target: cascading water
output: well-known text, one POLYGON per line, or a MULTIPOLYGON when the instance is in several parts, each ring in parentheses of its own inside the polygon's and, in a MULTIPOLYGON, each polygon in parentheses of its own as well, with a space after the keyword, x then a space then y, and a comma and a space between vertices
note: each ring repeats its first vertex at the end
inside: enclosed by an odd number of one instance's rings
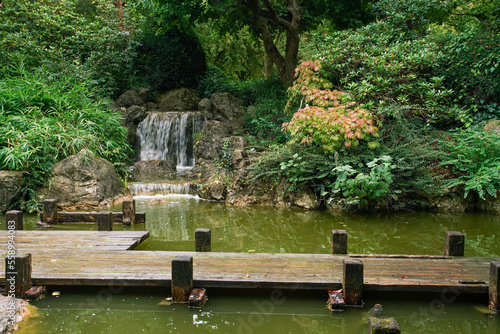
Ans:
POLYGON ((129 185, 132 196, 155 196, 159 195, 164 196, 173 194, 188 195, 194 195, 195 191, 192 184, 188 182, 174 183, 160 182, 162 183, 133 183, 129 185))
POLYGON ((174 162, 178 168, 182 168, 193 167, 195 163, 193 152, 194 140, 194 134, 198 133, 204 120, 204 116, 198 112, 151 112, 139 125, 137 131, 140 143, 140 160, 170 160, 174 162))
MULTIPOLYGON (((194 149, 194 135, 201 131, 201 126, 205 119, 204 115, 199 112, 150 112, 146 118, 140 123, 137 129, 137 134, 139 138, 140 148, 140 152, 139 156, 141 161, 152 160, 171 160, 176 166, 177 171, 190 169, 195 166, 194 149)), ((193 197, 196 192, 192 184, 184 180, 170 179, 168 181, 162 180, 147 183, 137 182, 130 182, 129 187, 131 193, 135 198, 144 197, 155 197, 159 198, 175 196, 184 196, 193 197)))

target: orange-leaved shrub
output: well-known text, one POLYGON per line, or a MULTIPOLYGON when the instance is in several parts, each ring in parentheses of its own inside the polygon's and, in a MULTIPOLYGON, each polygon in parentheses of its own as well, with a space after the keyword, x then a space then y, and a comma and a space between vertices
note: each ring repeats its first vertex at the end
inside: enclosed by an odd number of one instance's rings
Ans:
MULTIPOLYGON (((302 62, 296 69, 296 80, 288 91, 290 97, 287 110, 292 109, 291 105, 300 100, 300 105, 298 111, 294 113, 290 122, 283 124, 282 129, 290 131, 293 142, 309 145, 317 145, 328 153, 332 153, 342 146, 348 147, 358 145, 360 140, 371 140, 378 137, 379 123, 377 117, 354 102, 347 100, 347 94, 341 91, 333 90, 330 82, 320 76, 321 64, 317 59, 302 62)), ((367 144, 374 149, 379 144, 375 141, 371 141, 367 144)))

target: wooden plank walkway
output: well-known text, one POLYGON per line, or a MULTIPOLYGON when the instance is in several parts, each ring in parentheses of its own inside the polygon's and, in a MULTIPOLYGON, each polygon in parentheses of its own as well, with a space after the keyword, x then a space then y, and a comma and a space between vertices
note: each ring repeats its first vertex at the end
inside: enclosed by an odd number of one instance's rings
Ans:
MULTIPOLYGON (((132 250, 149 237, 149 232, 145 231, 65 231, 61 230, 55 231, 27 231, 23 230, 21 231, 15 231, 15 240, 16 250, 30 253, 34 256, 41 251, 48 250, 52 251, 59 250, 81 252, 85 253, 92 250, 105 251, 132 250)), ((0 231, 0 253, 4 258, 7 245, 8 238, 7 231, 0 231)))
MULTIPOLYGON (((86 252, 79 248, 56 249, 32 249, 33 265, 32 281, 37 285, 144 286, 169 287, 171 279, 171 260, 176 256, 192 256, 194 260, 194 285, 198 287, 308 289, 340 289, 342 276, 342 260, 351 256, 337 256, 325 254, 276 254, 254 253, 217 253, 107 250, 86 252)), ((484 294, 488 292, 489 262, 500 261, 500 258, 446 257, 392 257, 372 257, 360 258, 364 265, 364 288, 368 291, 411 291, 442 292, 446 289, 463 292, 484 294)), ((0 263, 0 280, 4 280, 4 261, 0 263)))

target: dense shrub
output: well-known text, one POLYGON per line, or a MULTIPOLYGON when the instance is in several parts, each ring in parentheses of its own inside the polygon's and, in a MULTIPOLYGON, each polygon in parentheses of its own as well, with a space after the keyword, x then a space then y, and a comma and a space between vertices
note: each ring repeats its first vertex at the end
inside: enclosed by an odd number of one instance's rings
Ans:
POLYGON ((138 75, 144 84, 151 87, 154 91, 163 91, 183 87, 196 89, 201 78, 206 70, 206 62, 204 53, 197 38, 183 33, 176 29, 171 29, 163 34, 147 33, 143 35, 139 41, 139 46, 137 50, 136 67, 138 71, 138 75))
POLYGON ((379 21, 354 31, 341 31, 318 37, 317 45, 321 45, 320 51, 315 54, 316 58, 321 60, 328 77, 335 88, 348 92, 354 100, 364 104, 369 109, 384 117, 389 116, 393 105, 405 106, 407 115, 418 117, 425 120, 440 121, 446 121, 455 119, 455 110, 450 102, 452 91, 445 86, 443 82, 444 78, 433 74, 432 67, 442 56, 436 45, 422 38, 416 39, 410 39, 389 23, 384 21, 379 21))
POLYGON ((500 187, 500 134, 490 131, 485 131, 481 129, 468 128, 470 129, 457 130, 450 133, 451 138, 440 142, 443 152, 447 153, 442 158, 441 165, 451 166, 455 176, 446 182, 446 187, 453 187, 460 186, 464 188, 464 198, 472 191, 482 198, 487 194, 496 197, 497 191, 500 187))
POLYGON ((444 84, 453 90, 452 97, 455 103, 462 105, 469 110, 477 122, 500 117, 500 36, 495 32, 476 29, 471 29, 462 33, 447 33, 436 38, 438 44, 444 56, 440 58, 435 67, 435 72, 444 79, 444 84))
POLYGON ((118 8, 110 1, 103 0, 35 1, 15 1, 5 0, 0 15, 0 39, 2 43, 0 50, 0 68, 4 71, 12 64, 19 64, 22 60, 26 68, 33 68, 42 64, 62 62, 81 65, 72 69, 82 72, 94 85, 98 85, 101 94, 113 96, 130 87, 134 72, 131 61, 134 56, 135 45, 133 39, 142 18, 139 12, 132 15, 127 6, 118 8))
POLYGON ((31 210, 35 209, 38 204, 34 198, 34 190, 46 183, 54 163, 85 148, 96 155, 103 157, 118 165, 125 161, 130 148, 126 140, 126 130, 121 124, 121 116, 106 109, 104 102, 96 100, 88 85, 69 73, 58 74, 50 73, 52 69, 42 67, 36 70, 25 70, 22 65, 10 69, 11 74, 0 81, 0 124, 0 169, 27 171, 22 190, 21 208, 31 210))

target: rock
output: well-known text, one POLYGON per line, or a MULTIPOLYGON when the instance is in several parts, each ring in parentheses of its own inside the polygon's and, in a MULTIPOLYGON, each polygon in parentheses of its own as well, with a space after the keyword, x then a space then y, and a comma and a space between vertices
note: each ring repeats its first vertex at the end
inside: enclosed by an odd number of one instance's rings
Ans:
POLYGON ((123 107, 126 108, 133 106, 145 106, 145 102, 142 99, 140 94, 135 90, 129 90, 119 96, 116 102, 116 106, 119 108, 123 107))
POLYGON ((497 191, 496 198, 488 194, 485 195, 485 199, 479 199, 478 202, 477 207, 479 210, 491 213, 500 214, 500 191, 497 191))
POLYGON ((197 139, 195 145, 194 154, 196 160, 211 160, 218 159, 220 155, 220 151, 222 144, 222 139, 229 136, 231 131, 224 123, 214 120, 211 120, 203 122, 202 129, 197 139))
POLYGON ((294 204, 299 207, 310 210, 310 209, 314 209, 318 208, 318 202, 316 197, 314 193, 309 189, 302 188, 296 195, 293 201, 294 204))
POLYGON ((162 94, 158 96, 157 101, 159 106, 158 109, 160 111, 193 111, 198 110, 198 106, 200 99, 196 92, 194 90, 185 88, 179 88, 181 89, 172 90, 162 94))
POLYGON ((13 297, 4 296, 0 294, 0 334, 11 333, 18 329, 18 325, 22 320, 26 319, 34 308, 34 307, 29 305, 25 300, 13 298, 13 297))
POLYGON ((473 200, 473 196, 469 195, 467 198, 463 198, 460 191, 460 193, 450 191, 442 195, 435 197, 429 199, 429 205, 430 209, 436 209, 441 212, 456 212, 460 213, 470 211, 475 209, 476 205, 475 201, 473 200))
POLYGON ((5 212, 9 207, 12 204, 19 198, 23 179, 23 171, 0 171, 0 212, 5 212))
POLYGON ((205 182, 199 185, 198 190, 198 194, 200 198, 211 200, 224 200, 226 196, 226 188, 223 181, 222 177, 212 177, 205 182))
POLYGON ((148 88, 140 87, 135 90, 143 102, 147 104, 149 101, 150 103, 150 91, 148 88))
POLYGON ((139 106, 135 105, 125 109, 124 115, 124 120, 126 125, 130 124, 134 124, 137 125, 144 120, 147 116, 146 108, 142 106, 139 106))
POLYGON ((493 131, 497 133, 498 134, 500 134, 500 120, 491 120, 484 126, 484 130, 487 131, 493 131))
POLYGON ((244 168, 248 165, 245 152, 242 150, 234 150, 232 160, 232 165, 234 169, 240 169, 244 168))
POLYGON ((201 111, 207 112, 211 112, 212 104, 210 99, 206 98, 205 98, 201 100, 198 105, 198 110, 201 111))
POLYGON ((401 332, 399 325, 394 318, 382 318, 369 317, 369 328, 368 332, 371 334, 400 334, 401 332))
POLYGON ((82 207, 90 207, 102 205, 120 195, 124 190, 124 186, 116 174, 113 164, 102 158, 94 156, 90 151, 84 149, 77 154, 64 159, 57 163, 54 167, 53 176, 48 186, 37 190, 38 196, 41 200, 51 198, 56 199, 61 207, 75 206, 82 207))
POLYGON ((147 104, 146 102, 146 110, 151 111, 156 111, 158 108, 158 104, 152 102, 148 102, 147 104))
POLYGON ((244 109, 242 108, 243 102, 239 100, 229 93, 216 93, 211 96, 210 100, 212 105, 212 119, 220 121, 229 123, 233 130, 240 128, 241 126, 244 113, 244 109))
POLYGON ((146 160, 134 163, 134 169, 132 178, 137 181, 141 181, 154 180, 160 179, 171 178, 176 171, 176 167, 173 161, 167 160, 146 160))

